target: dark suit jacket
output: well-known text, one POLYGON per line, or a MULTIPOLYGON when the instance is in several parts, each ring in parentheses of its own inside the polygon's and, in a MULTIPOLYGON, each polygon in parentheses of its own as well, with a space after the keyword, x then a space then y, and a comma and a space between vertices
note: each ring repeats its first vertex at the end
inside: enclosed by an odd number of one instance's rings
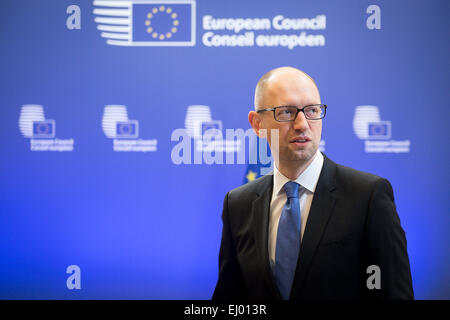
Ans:
MULTIPOLYGON (((414 299, 406 239, 395 206, 391 184, 385 179, 336 164, 324 155, 324 163, 314 195, 301 246, 290 297, 292 299, 414 299), (380 268, 381 288, 369 290, 366 283, 372 272, 366 273, 369 265, 376 265, 380 268)), ((270 266, 268 252, 268 230, 273 183, 273 175, 267 175, 231 191, 225 197, 222 216, 223 224, 222 238, 219 256, 219 277, 213 296, 213 300, 243 299, 262 300, 281 299, 270 266)))

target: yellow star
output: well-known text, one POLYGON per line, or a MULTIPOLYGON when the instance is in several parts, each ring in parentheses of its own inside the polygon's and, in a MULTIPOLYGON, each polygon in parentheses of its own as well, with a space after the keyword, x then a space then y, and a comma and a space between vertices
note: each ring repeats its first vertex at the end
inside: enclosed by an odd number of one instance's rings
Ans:
POLYGON ((246 176, 248 182, 255 180, 257 175, 256 173, 250 170, 249 170, 248 174, 246 176))

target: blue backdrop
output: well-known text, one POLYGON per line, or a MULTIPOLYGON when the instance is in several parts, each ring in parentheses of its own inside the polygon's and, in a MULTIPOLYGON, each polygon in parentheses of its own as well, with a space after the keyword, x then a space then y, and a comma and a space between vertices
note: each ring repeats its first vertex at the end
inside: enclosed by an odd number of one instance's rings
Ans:
MULTIPOLYGON (((204 123, 218 129, 249 129, 247 115, 253 104, 253 90, 260 75, 273 68, 288 65, 300 68, 315 78, 328 109, 323 125, 322 150, 336 162, 388 178, 393 186, 397 209, 406 232, 415 294, 418 299, 450 299, 448 163, 449 73, 449 1, 232 1, 212 0, 182 1, 94 1, 83 0, 35 1, 1 1, 0 6, 0 104, 1 108, 0 209, 0 299, 210 299, 217 279, 222 203, 226 192, 242 184, 248 172, 248 162, 237 164, 176 164, 173 151, 180 139, 171 140, 174 129, 187 128, 193 153, 204 123), (77 264, 81 271, 81 289, 68 289, 66 267, 77 264)), ((242 149, 252 149, 250 141, 242 149)))

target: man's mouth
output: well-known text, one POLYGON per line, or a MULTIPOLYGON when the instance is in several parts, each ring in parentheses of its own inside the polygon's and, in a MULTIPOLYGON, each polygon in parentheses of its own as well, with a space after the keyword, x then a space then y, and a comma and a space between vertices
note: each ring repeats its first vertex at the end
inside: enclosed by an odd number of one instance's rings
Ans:
POLYGON ((304 136, 302 137, 296 137, 290 140, 290 143, 300 144, 309 142, 311 139, 307 138, 309 137, 304 136))

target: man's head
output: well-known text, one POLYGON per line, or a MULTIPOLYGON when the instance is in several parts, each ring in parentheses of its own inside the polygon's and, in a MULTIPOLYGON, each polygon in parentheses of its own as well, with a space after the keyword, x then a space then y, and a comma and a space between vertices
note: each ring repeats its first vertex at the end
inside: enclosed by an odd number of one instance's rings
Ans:
POLYGON ((249 112, 249 121, 257 135, 261 137, 263 134, 262 129, 266 129, 268 141, 273 153, 274 151, 274 143, 278 142, 279 156, 274 155, 275 159, 279 159, 280 164, 288 165, 303 164, 311 162, 313 156, 317 151, 321 138, 322 124, 322 120, 307 120, 303 112, 299 112, 296 119, 290 122, 280 122, 275 120, 273 111, 255 112, 262 109, 271 108, 282 106, 295 106, 302 108, 309 105, 320 104, 321 102, 319 91, 313 79, 305 73, 300 70, 290 67, 281 67, 270 71, 261 77, 255 89, 255 111, 249 112), (279 137, 279 141, 272 141, 271 129, 278 129, 279 137))

